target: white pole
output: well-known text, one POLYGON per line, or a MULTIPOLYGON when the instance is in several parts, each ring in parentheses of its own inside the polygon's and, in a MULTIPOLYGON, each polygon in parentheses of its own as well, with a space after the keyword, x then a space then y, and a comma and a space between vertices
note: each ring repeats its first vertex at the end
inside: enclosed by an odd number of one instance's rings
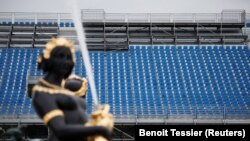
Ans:
POLYGON ((96 109, 99 105, 96 89, 95 84, 95 83, 93 75, 92 67, 91 66, 90 59, 86 43, 85 34, 83 28, 81 17, 81 12, 79 8, 78 7, 78 2, 77 0, 73 0, 72 3, 72 18, 75 25, 75 27, 81 51, 87 74, 90 86, 92 96, 94 105, 96 109))

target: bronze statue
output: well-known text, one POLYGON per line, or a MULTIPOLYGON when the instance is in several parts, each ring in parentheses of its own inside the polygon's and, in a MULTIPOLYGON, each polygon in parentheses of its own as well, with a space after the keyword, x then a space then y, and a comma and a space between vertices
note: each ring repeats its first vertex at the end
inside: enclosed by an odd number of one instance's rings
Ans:
POLYGON ((113 120, 112 115, 108 113, 110 108, 106 105, 98 107, 100 108, 91 115, 92 119, 88 122, 88 117, 86 113, 86 103, 85 96, 87 89, 87 79, 82 78, 74 76, 69 77, 72 72, 73 68, 75 64, 75 58, 74 54, 75 52, 72 42, 64 38, 54 38, 48 42, 45 49, 38 59, 38 69, 42 69, 45 74, 32 89, 32 103, 36 111, 39 116, 48 127, 51 131, 51 133, 49 137, 49 141, 69 141, 98 140, 109 140, 111 137, 111 133, 113 126, 113 120))

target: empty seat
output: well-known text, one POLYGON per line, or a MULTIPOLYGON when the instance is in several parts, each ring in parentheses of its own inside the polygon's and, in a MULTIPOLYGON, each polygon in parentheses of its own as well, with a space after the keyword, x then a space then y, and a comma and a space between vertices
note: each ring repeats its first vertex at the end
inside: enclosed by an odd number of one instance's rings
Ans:
MULTIPOLYGON (((160 115, 166 117, 183 117, 204 118, 249 118, 250 98, 249 94, 250 88, 249 75, 249 49, 245 46, 130 46, 128 51, 90 51, 90 58, 94 74, 98 98, 101 103, 108 103, 111 107, 111 111, 114 115, 125 116, 145 116, 160 115)), ((30 114, 35 114, 29 99, 26 95, 27 87, 27 76, 43 76, 42 72, 37 70, 37 58, 42 52, 43 48, 0 48, 0 100, 1 114, 5 115, 30 114)), ((81 76, 86 76, 86 72, 81 53, 76 51, 76 65, 74 69, 74 73, 81 76)), ((91 113, 93 104, 92 100, 91 91, 88 91, 87 96, 88 112, 91 113)))

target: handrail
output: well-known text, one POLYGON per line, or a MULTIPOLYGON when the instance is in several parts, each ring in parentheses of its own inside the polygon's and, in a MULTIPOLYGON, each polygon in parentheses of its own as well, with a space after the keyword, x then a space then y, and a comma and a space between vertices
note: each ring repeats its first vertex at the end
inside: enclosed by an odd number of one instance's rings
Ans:
MULTIPOLYGON (((178 107, 174 108, 176 111, 172 114, 173 109, 169 108, 165 110, 162 114, 149 114, 137 113, 126 115, 115 114, 114 116, 119 119, 120 118, 136 118, 134 117, 141 118, 153 118, 151 119, 158 118, 163 118, 167 119, 176 118, 182 118, 201 119, 246 119, 250 120, 250 113, 249 109, 245 108, 239 108, 225 107, 221 106, 223 107, 194 107, 190 109, 190 107, 178 107)), ((35 113, 21 113, 23 112, 13 113, 8 112, 6 113, 2 113, 2 115, 0 115, 0 119, 8 118, 11 119, 21 117, 28 117, 26 118, 33 117, 31 118, 37 117, 35 113)), ((26 107, 19 106, 21 107, 17 106, 16 108, 21 110, 26 107)), ((1 106, 0 109, 4 109, 8 107, 5 106, 1 106)))
MULTIPOLYGON (((82 10, 82 21, 87 22, 118 22, 125 23, 129 22, 158 23, 245 23, 245 20, 249 20, 249 13, 243 13, 235 11, 230 12, 212 13, 105 13, 104 11, 86 10, 82 10)), ((0 23, 3 22, 15 23, 16 22, 33 22, 36 24, 39 22, 51 22, 60 24, 60 22, 73 22, 70 13, 47 13, 15 12, 0 12, 0 23)))

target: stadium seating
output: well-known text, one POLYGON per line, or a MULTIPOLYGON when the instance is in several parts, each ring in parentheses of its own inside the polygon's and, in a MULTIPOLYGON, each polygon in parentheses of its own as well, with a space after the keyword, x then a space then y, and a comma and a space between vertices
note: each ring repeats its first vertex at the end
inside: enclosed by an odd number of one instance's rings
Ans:
POLYGON ((18 23, 6 25, 4 24, 0 24, 0 46, 3 47, 35 47, 43 47, 46 42, 53 37, 54 37, 58 36, 58 32, 59 28, 55 23, 39 24, 35 25, 31 23, 29 24, 25 22, 20 22, 18 23))
MULTIPOLYGON (((194 45, 178 46, 135 46, 131 45, 128 51, 90 51, 90 57, 94 73, 98 96, 100 103, 106 103, 110 104, 112 113, 116 116, 161 116, 171 118, 185 117, 200 118, 226 118, 235 119, 250 118, 250 95, 249 97, 250 86, 249 75, 250 77, 249 62, 250 52, 247 46, 198 46, 194 45)), ((27 78, 30 76, 41 76, 42 72, 37 70, 36 58, 42 52, 42 48, 0 48, 0 109, 0 115, 4 116, 13 115, 34 115, 35 113, 30 103, 30 99, 26 96, 27 90, 27 78)), ((80 52, 76 52, 77 63, 74 69, 75 74, 85 76, 86 72, 80 52)), ((91 93, 89 90, 87 96, 88 110, 89 114, 92 110, 92 100, 91 93)))
POLYGON ((2 62, 1 69, 1 90, 0 88, 1 94, 1 115, 19 115, 23 114, 32 113, 33 110, 31 109, 30 100, 26 98, 27 84, 28 71, 30 66, 31 54, 31 48, 8 48, 10 49, 3 48, 5 49, 1 49, 2 54, 1 55, 1 64, 2 62))

